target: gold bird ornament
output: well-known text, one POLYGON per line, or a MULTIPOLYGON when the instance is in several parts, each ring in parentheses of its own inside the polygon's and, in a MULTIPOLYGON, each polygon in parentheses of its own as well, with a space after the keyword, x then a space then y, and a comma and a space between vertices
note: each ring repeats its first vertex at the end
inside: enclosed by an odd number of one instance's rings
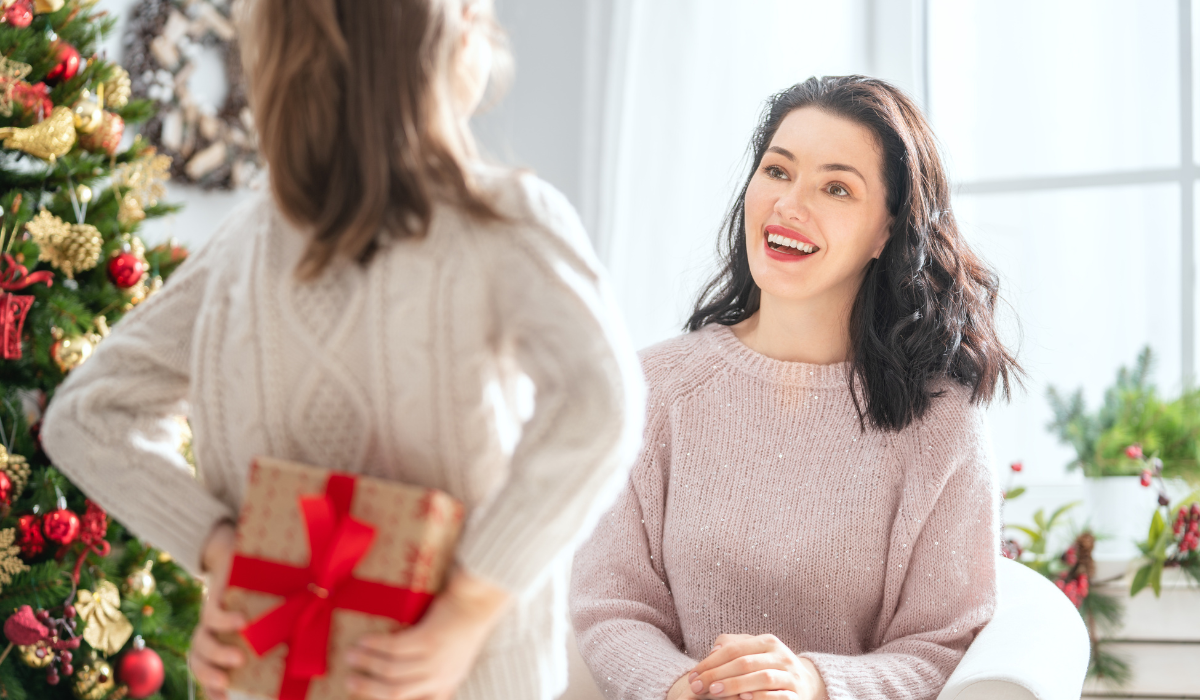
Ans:
POLYGON ((4 139, 3 144, 5 148, 17 149, 48 161, 53 164, 57 158, 68 153, 76 142, 75 115, 71 108, 61 105, 54 108, 50 116, 41 122, 26 128, 10 127, 0 128, 0 139, 4 139))

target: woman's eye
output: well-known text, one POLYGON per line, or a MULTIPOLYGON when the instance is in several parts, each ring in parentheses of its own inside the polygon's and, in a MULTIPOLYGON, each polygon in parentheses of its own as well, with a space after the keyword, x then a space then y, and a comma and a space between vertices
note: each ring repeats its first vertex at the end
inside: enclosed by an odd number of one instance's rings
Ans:
POLYGON ((837 184, 832 184, 826 189, 831 194, 838 197, 842 197, 849 196, 849 192, 846 188, 841 185, 837 184))
POLYGON ((776 165, 769 165, 764 168, 764 172, 770 177, 774 179, 787 179, 787 174, 783 169, 776 165))

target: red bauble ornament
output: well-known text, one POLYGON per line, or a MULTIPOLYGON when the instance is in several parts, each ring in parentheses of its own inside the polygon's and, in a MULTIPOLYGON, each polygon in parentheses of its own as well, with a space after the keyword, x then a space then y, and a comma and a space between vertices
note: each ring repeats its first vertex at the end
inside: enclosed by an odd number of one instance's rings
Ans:
POLYGON ((107 514, 101 507, 88 499, 86 509, 81 521, 80 539, 86 545, 92 545, 98 543, 105 538, 107 529, 107 514))
POLYGON ((78 142, 84 149, 94 152, 103 152, 110 156, 115 155, 119 146, 124 133, 125 123, 119 115, 105 111, 100 124, 92 133, 78 133, 78 142))
POLYGON ((63 41, 56 41, 52 46, 55 53, 55 59, 56 65, 45 75, 45 80, 51 82, 58 82, 70 80, 77 74, 81 63, 81 56, 75 47, 63 41))
POLYGON ((134 648, 123 656, 118 667, 117 679, 129 688, 128 697, 136 699, 145 698, 157 692, 162 686, 164 679, 164 667, 160 656, 153 649, 146 648, 140 636, 134 640, 134 648))
POLYGON ((41 554, 44 549, 45 541, 42 532, 42 524, 37 515, 27 514, 19 517, 17 526, 18 534, 18 545, 24 558, 31 559, 41 554))
POLYGON ((25 28, 29 26, 32 21, 34 12, 33 0, 17 0, 13 4, 9 6, 4 10, 3 21, 14 27, 21 28, 25 28))
POLYGON ((61 545, 69 545, 78 538, 81 528, 81 523, 78 515, 68 509, 60 508, 46 514, 43 520, 43 531, 48 539, 61 545))
POLYGON ((11 501, 13 493, 13 485, 11 480, 6 473, 0 470, 0 504, 7 506, 11 505, 11 501))
POLYGON ((43 82, 31 84, 22 82, 18 82, 13 88, 12 96, 14 101, 20 104, 25 113, 40 119, 48 117, 52 112, 54 105, 49 96, 49 87, 43 82))
POLYGON ((32 645, 47 638, 49 634, 49 629, 39 621, 31 606, 25 604, 15 611, 5 622, 3 627, 6 638, 14 644, 25 646, 32 645))
POLYGON ((138 256, 130 252, 121 252, 111 258, 107 267, 108 275, 113 284, 122 289, 128 289, 138 284, 149 269, 147 264, 138 256))

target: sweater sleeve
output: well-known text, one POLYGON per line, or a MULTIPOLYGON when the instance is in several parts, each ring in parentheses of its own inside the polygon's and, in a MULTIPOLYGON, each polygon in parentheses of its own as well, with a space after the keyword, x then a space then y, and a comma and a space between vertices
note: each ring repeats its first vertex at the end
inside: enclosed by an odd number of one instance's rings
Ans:
POLYGON ((859 656, 806 653, 822 674, 830 700, 935 700, 977 633, 993 616, 996 599, 996 560, 998 553, 998 496, 990 464, 990 450, 980 408, 947 400, 955 408, 927 421, 913 447, 906 494, 922 494, 905 498, 897 515, 889 561, 888 587, 899 590, 893 614, 883 627, 879 645, 870 653, 859 656), (911 555, 904 557, 903 551, 911 548, 911 555), (907 569, 898 577, 892 572, 907 569), (907 523, 922 523, 911 529, 907 523))
POLYGON ((127 314, 85 363, 74 369, 53 396, 42 425, 42 445, 55 466, 67 475, 79 488, 138 536, 166 551, 194 575, 200 572, 201 550, 210 531, 221 519, 234 519, 234 510, 211 494, 192 474, 179 449, 181 435, 177 417, 186 415, 195 322, 214 271, 219 240, 213 240, 196 252, 174 273, 164 288, 127 314))
POLYGON ((646 443, 629 482, 610 512, 604 517, 588 543, 576 555, 572 576, 571 611, 580 651, 597 684, 609 700, 658 700, 665 697, 672 684, 697 662, 683 653, 684 640, 662 559, 662 537, 669 464, 669 451, 664 402, 652 400, 646 443))
POLYGON ((609 288, 593 259, 582 224, 566 199, 536 179, 525 177, 532 223, 513 223, 510 235, 493 241, 489 269, 496 270, 493 291, 499 333, 535 389, 535 406, 511 458, 508 478, 494 496, 474 510, 462 536, 457 559, 466 570, 517 594, 530 589, 556 560, 561 562, 588 534, 619 491, 636 456, 644 417, 644 381, 609 288))

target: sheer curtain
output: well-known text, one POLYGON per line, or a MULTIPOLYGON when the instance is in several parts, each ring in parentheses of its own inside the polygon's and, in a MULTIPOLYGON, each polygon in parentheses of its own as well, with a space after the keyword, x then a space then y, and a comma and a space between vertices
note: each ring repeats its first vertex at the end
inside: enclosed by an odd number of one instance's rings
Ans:
POLYGON ((870 56, 871 26, 868 0, 831 3, 806 0, 617 0, 612 6, 607 69, 597 139, 595 200, 583 208, 596 237, 597 248, 611 274, 635 342, 641 347, 678 334, 699 289, 714 267, 716 242, 722 219, 748 166, 745 150, 766 97, 813 75, 867 72, 870 56))

